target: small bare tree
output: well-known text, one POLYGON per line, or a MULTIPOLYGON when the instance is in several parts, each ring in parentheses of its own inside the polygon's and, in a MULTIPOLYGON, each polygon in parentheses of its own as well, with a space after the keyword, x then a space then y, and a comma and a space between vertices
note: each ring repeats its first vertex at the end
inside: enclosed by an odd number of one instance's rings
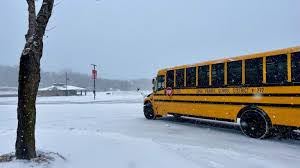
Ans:
POLYGON ((20 61, 19 77, 18 96, 18 106, 17 113, 18 121, 17 136, 15 148, 16 150, 15 154, 17 159, 26 159, 28 160, 36 157, 35 138, 36 109, 36 98, 38 90, 40 79, 40 62, 43 52, 43 39, 46 29, 49 20, 51 16, 54 4, 54 0, 43 0, 40 10, 36 16, 36 9, 35 0, 26 0, 28 5, 28 10, 29 14, 28 17, 29 25, 27 34, 25 35, 26 43, 21 56, 20 61))

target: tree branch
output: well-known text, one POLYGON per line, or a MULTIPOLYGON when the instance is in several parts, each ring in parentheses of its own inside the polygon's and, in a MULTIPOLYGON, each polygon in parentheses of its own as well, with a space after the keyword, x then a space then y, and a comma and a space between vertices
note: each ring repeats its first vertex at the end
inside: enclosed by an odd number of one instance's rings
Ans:
POLYGON ((25 37, 26 39, 27 42, 31 36, 32 38, 36 31, 36 24, 37 26, 36 19, 36 15, 35 4, 35 0, 27 0, 28 8, 29 15, 28 20, 28 25, 29 23, 28 30, 28 31, 25 37))
POLYGON ((43 2, 40 10, 37 16, 36 23, 37 21, 37 36, 39 37, 43 37, 45 33, 47 25, 51 16, 54 4, 54 0, 43 0, 43 2))

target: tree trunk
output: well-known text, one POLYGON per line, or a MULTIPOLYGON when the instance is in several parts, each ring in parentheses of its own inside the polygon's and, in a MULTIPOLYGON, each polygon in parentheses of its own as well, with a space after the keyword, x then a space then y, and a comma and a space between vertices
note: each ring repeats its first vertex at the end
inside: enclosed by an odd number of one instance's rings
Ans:
POLYGON ((28 31, 26 35, 26 43, 21 56, 20 61, 19 77, 18 96, 18 107, 17 111, 18 123, 16 145, 15 144, 16 151, 16 155, 17 159, 26 159, 28 160, 36 157, 35 138, 36 109, 36 98, 39 86, 40 78, 40 61, 42 57, 43 49, 43 37, 45 33, 46 28, 52 12, 54 0, 44 0, 41 8, 37 16, 35 12, 35 0, 27 0, 28 5, 29 19, 29 26, 28 31))

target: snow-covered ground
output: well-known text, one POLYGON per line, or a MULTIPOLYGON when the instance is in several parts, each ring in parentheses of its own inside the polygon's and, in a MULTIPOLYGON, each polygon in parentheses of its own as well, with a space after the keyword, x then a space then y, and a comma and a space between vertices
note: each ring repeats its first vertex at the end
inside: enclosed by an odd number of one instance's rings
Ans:
MULTIPOLYGON (((113 92, 112 96, 105 93, 98 93, 96 102, 91 96, 75 97, 38 97, 37 127, 36 136, 38 150, 58 152, 67 158, 67 161, 56 161, 49 167, 58 168, 96 168, 100 167, 111 168, 171 168, 242 167, 298 168, 300 161, 300 142, 296 140, 278 140, 274 139, 264 140, 257 140, 246 137, 233 125, 220 124, 214 125, 204 121, 186 119, 176 120, 171 117, 153 121, 144 119, 142 108, 143 97, 137 92, 113 92)), ((14 146, 17 122, 16 117, 16 98, 0 98, 0 155, 14 151, 14 146)), ((1 168, 28 168, 35 165, 25 163, 21 161, 16 161, 11 163, 0 164, 1 168)))

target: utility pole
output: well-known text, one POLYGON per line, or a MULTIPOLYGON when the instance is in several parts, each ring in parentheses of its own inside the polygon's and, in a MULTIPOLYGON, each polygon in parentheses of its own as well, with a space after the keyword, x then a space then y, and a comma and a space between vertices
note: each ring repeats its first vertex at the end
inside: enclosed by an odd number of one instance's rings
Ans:
POLYGON ((66 82, 66 96, 68 96, 68 82, 69 78, 68 80, 68 75, 66 71, 66 80, 65 78, 66 82))
POLYGON ((97 73, 96 66, 98 66, 94 64, 90 64, 93 66, 92 75, 93 80, 94 84, 93 82, 93 87, 94 101, 96 98, 96 83, 97 73))

